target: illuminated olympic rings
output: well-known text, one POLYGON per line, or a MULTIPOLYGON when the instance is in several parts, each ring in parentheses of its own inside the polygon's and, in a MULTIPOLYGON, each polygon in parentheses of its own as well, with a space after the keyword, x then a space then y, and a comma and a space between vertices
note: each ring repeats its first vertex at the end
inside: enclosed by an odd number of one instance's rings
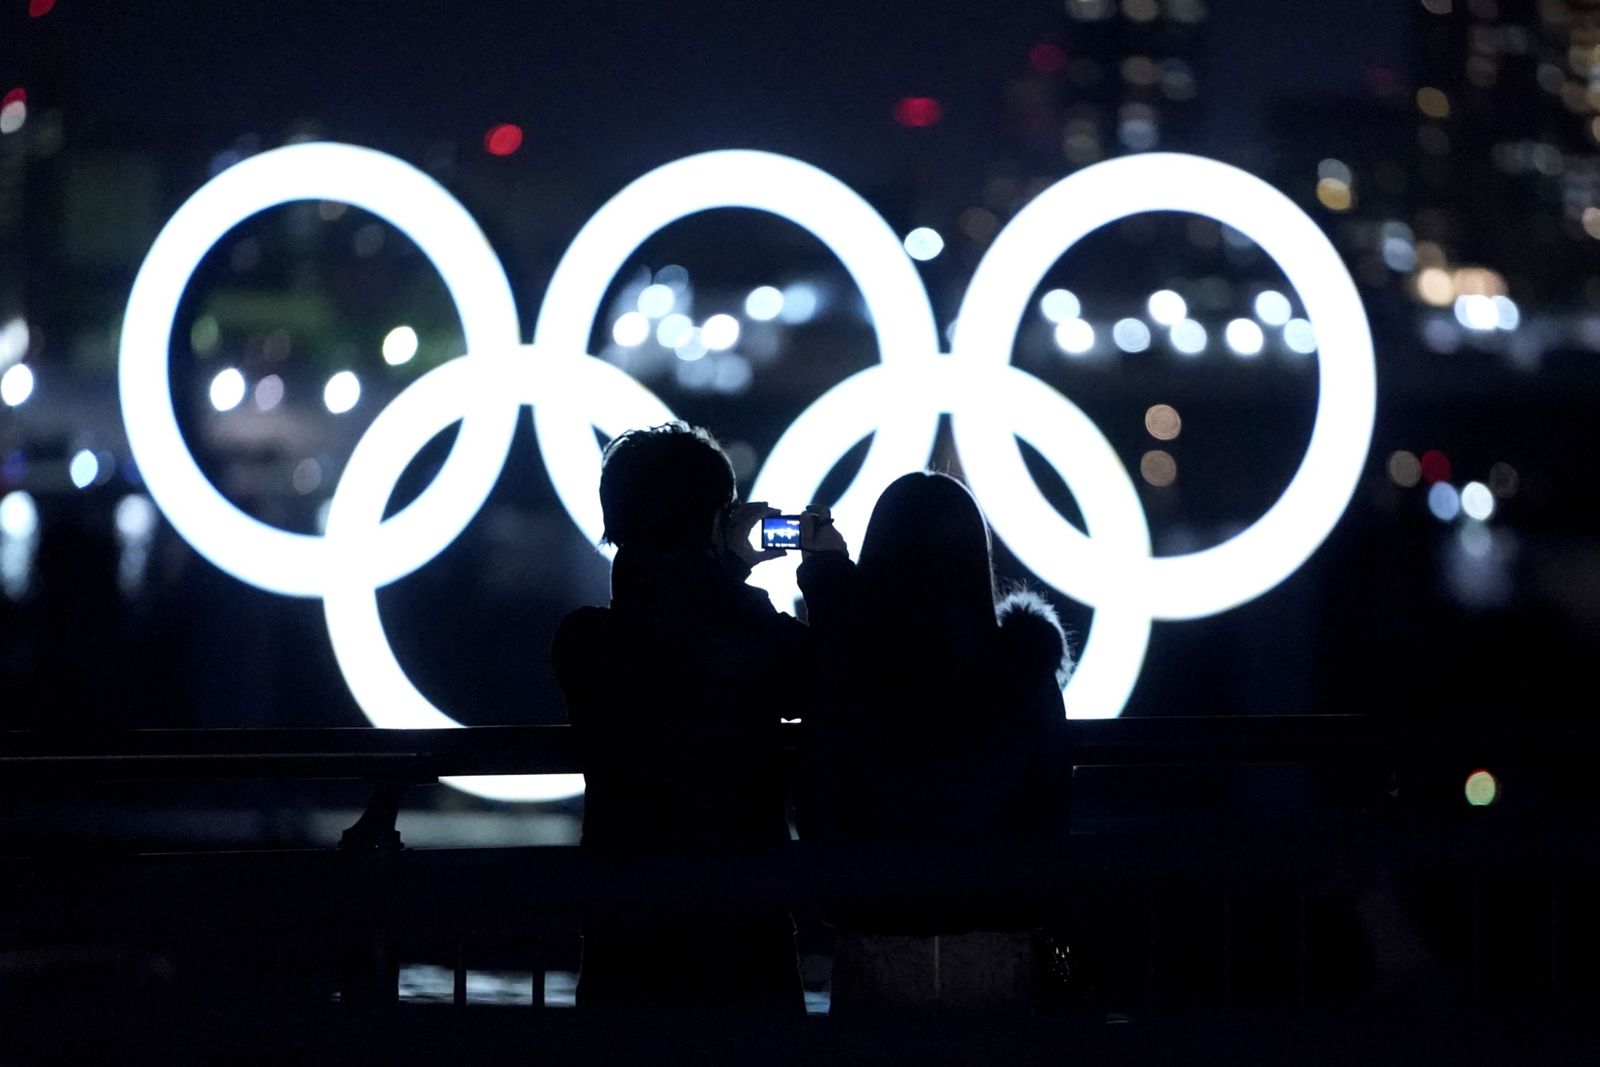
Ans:
MULTIPOLYGON (((1039 579, 1097 611, 1075 673, 1063 694, 1070 718, 1119 715, 1141 668, 1153 619, 1192 619, 1226 610, 1267 592, 1298 568, 1333 528, 1353 493, 1370 442, 1376 390, 1372 343, 1359 295, 1337 254, 1315 223, 1274 188, 1238 169, 1201 157, 1153 152, 1103 162, 1056 182, 1004 227, 975 271, 959 312, 952 351, 942 354, 928 297, 892 229, 865 201, 829 174, 788 157, 749 151, 712 151, 661 166, 628 185, 586 223, 556 266, 529 345, 523 345, 509 282, 487 240, 463 207, 436 182, 395 157, 346 144, 300 144, 269 151, 232 166, 197 191, 162 229, 135 279, 122 330, 118 381, 129 442, 152 496, 178 532, 217 566, 250 585, 289 596, 322 596, 335 655, 357 702, 375 725, 418 728, 460 725, 417 692, 396 660, 378 617, 376 590, 423 566, 457 536, 482 506, 504 465, 520 408, 530 404, 542 455, 560 500, 586 538, 599 541, 599 450, 592 427, 607 435, 672 418, 666 406, 632 377, 584 353, 605 293, 618 270, 652 232, 688 214, 728 206, 766 211, 805 227, 837 256, 863 293, 882 360, 825 392, 782 434, 751 487, 751 498, 805 503, 846 450, 872 436, 862 468, 833 510, 846 539, 858 545, 874 500, 890 481, 929 459, 941 414, 949 413, 963 471, 998 535, 1039 579), (1281 497, 1258 521, 1216 547, 1179 556, 1153 557, 1145 516, 1127 470, 1097 427, 1061 393, 1008 363, 1026 303, 1050 266, 1088 232, 1126 215, 1179 210, 1214 218, 1252 239, 1279 265, 1302 301, 1319 341, 1319 402, 1306 455, 1281 497), (235 224, 268 207, 303 198, 346 202, 381 216, 411 238, 438 269, 458 309, 469 354, 420 376, 381 411, 358 443, 333 493, 324 537, 302 536, 268 526, 240 512, 205 479, 179 432, 171 395, 167 354, 178 303, 201 257, 235 224), (386 520, 382 513, 401 471, 428 439, 458 420, 462 429, 436 478, 410 505, 386 520), (1043 498, 1024 465, 1016 439, 1026 440, 1061 474, 1083 513, 1086 533, 1071 525, 1043 498)), ((452 784, 486 797, 527 801, 570 795, 582 788, 576 775, 461 778, 452 784)), ((797 560, 766 563, 753 576, 781 608, 793 605, 797 560)))

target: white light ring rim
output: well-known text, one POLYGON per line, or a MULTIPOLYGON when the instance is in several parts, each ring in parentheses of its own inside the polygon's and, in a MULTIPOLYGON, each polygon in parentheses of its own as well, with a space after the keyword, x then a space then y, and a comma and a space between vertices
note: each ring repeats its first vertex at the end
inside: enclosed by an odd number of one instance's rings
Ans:
MULTIPOLYGON (((977 448, 1014 448, 1013 433, 1033 446, 1062 476, 1078 505, 1091 537, 1112 547, 1102 553, 1101 565, 1129 569, 1150 558, 1151 544, 1147 520, 1136 489, 1114 448, 1096 425, 1077 405, 1037 378, 1013 366, 979 368, 970 366, 956 368, 948 395, 953 398, 952 429, 959 438, 973 411, 1005 410, 1008 428, 1002 436, 991 427, 964 436, 977 448)), ((1065 714, 1072 719, 1114 718, 1121 714, 1141 673, 1151 631, 1151 617, 1131 601, 1110 601, 1097 607, 1074 671, 1063 692, 1065 714)), ((1002 535, 1001 539, 1036 577, 1067 595, 1068 560, 1033 541, 1016 546, 1002 535)), ((1013 525, 1029 528, 1059 517, 1023 470, 1024 484, 1007 489, 998 499, 1020 503, 1013 525)), ((973 455, 984 468, 992 467, 986 456, 973 455)), ((972 461, 963 453, 964 466, 972 461)))
MULTIPOLYGON (((869 435, 875 435, 861 468, 831 510, 833 523, 849 545, 858 548, 877 498, 888 485, 903 474, 925 469, 936 440, 941 409, 936 384, 945 376, 938 373, 945 359, 929 363, 879 364, 854 374, 822 394, 793 421, 773 447, 752 486, 747 498, 768 501, 783 508, 811 503, 823 481, 847 451, 869 435)), ((759 565, 752 572, 750 583, 766 591, 777 609, 792 614, 799 592, 796 577, 799 560, 794 553, 759 565)))
MULTIPOLYGON (((1216 219, 1250 237, 1280 266, 1302 301, 1319 339, 1319 401, 1306 454, 1282 495, 1254 524, 1222 543, 1199 552, 1145 560, 1130 574, 1102 565, 1102 551, 1063 518, 1034 529, 1022 528, 1012 511, 997 511, 990 517, 1008 544, 1062 554, 1066 594, 1093 606, 1133 601, 1158 619, 1190 619, 1226 611, 1268 591, 1295 571, 1327 537, 1352 497, 1369 449, 1376 404, 1376 376, 1370 332, 1359 294, 1339 256, 1315 222, 1269 183, 1213 159, 1153 152, 1106 161, 1069 176, 1043 192, 1003 228, 979 264, 963 300, 954 345, 955 359, 992 364, 1008 361, 1026 304, 1049 267, 1087 233, 1113 220, 1145 211, 1184 211, 1216 219)), ((970 421, 957 443, 975 487, 993 480, 1015 480, 1024 465, 1014 446, 988 453, 993 467, 968 461, 973 432, 994 433, 995 422, 970 421)))
MULTIPOLYGON (((241 221, 265 209, 296 200, 319 199, 348 203, 380 216, 409 237, 435 266, 454 300, 469 350, 491 350, 520 339, 516 308, 505 272, 483 233, 463 206, 433 179, 400 160, 377 151, 332 142, 288 145, 241 161, 198 189, 164 226, 138 270, 125 313, 119 352, 119 393, 130 448, 153 498, 184 539, 221 569, 258 588, 291 596, 321 595, 327 556, 320 537, 287 532, 254 519, 235 507, 204 476, 180 433, 171 394, 169 355, 175 313, 196 267, 217 241, 241 221)), ((440 516, 468 521, 497 476, 515 430, 516 406, 488 397, 467 419, 435 481, 406 508, 386 522, 369 550, 397 573, 420 564, 443 546, 427 535, 448 525, 440 516)))
MULTIPOLYGON (((693 213, 720 208, 743 208, 771 213, 808 231, 837 256, 858 287, 867 306, 883 363, 920 362, 939 354, 938 332, 925 287, 895 232, 857 192, 820 168, 785 155, 749 150, 719 150, 690 156, 665 164, 637 178, 606 203, 581 227, 551 276, 535 326, 534 342, 555 352, 585 352, 606 292, 630 255, 654 232, 693 213)), ((548 407, 533 412, 537 438, 558 497, 574 516, 594 491, 600 468, 600 448, 580 419, 548 407)), ((592 541, 600 538, 600 525, 581 526, 592 541)), ((873 453, 888 447, 882 435, 873 439, 873 453)), ((889 462, 884 456, 869 456, 874 469, 889 462)))
MULTIPOLYGON (((471 410, 478 397, 489 394, 522 402, 554 397, 594 416, 601 430, 614 436, 633 426, 670 421, 673 415, 652 393, 617 368, 592 358, 532 353, 521 347, 447 362, 414 381, 382 410, 355 447, 330 500, 325 541, 334 562, 324 594, 324 613, 335 658, 356 702, 373 726, 413 729, 460 727, 461 723, 429 701, 408 678, 385 634, 378 607, 377 588, 391 580, 369 559, 367 550, 398 478, 423 444, 471 410)), ((582 793, 582 775, 512 775, 447 779, 450 785, 490 800, 548 801, 582 793)))

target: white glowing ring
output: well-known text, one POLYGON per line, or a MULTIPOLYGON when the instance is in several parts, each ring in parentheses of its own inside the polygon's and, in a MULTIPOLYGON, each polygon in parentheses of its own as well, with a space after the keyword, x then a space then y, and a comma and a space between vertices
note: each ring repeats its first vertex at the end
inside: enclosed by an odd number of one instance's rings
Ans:
MULTIPOLYGON (((857 284, 869 312, 883 364, 925 364, 939 356, 938 333, 925 288, 895 232, 859 194, 817 167, 776 154, 742 150, 706 152, 669 163, 642 175, 604 204, 577 234, 553 274, 540 308, 533 339, 540 347, 559 352, 586 352, 596 316, 619 269, 649 235, 686 215, 717 208, 744 208, 770 213, 801 226, 833 252, 857 284)), ((598 540, 601 529, 594 496, 600 469, 600 449, 582 419, 548 406, 533 412, 538 441, 556 492, 587 536, 598 540)), ((911 406, 895 418, 894 432, 876 433, 862 468, 863 481, 883 484, 926 461, 938 431, 938 413, 911 406)))
MULTIPOLYGON (((358 442, 331 498, 325 536, 333 565, 324 592, 325 615, 335 657, 355 699, 375 726, 397 728, 448 728, 462 725, 422 695, 407 677, 384 633, 377 603, 377 588, 399 577, 368 553, 396 482, 416 453, 433 437, 474 410, 483 395, 492 394, 514 403, 578 403, 574 412, 611 437, 636 427, 670 422, 674 415, 651 392, 620 370, 597 359, 513 349, 446 362, 413 382, 382 410, 358 442)), ((447 779, 450 785, 489 799, 519 801, 552 800, 582 792, 581 774, 482 776, 447 779)))
POLYGON ((976 270, 960 309, 953 358, 991 366, 1008 361, 1026 302, 1050 266, 1081 237, 1108 222, 1143 211, 1183 211, 1216 219, 1250 237, 1279 265, 1306 308, 1319 342, 1319 400, 1307 453, 1281 497, 1253 525, 1213 548, 1178 556, 1136 559, 1102 539, 1091 540, 1052 510, 1020 505, 1038 494, 1011 437, 1012 412, 994 403, 959 403, 951 424, 965 472, 978 498, 1007 503, 988 512, 997 533, 1028 567, 1065 594, 1089 605, 1133 604, 1157 619, 1191 619, 1224 611, 1263 594, 1296 570, 1331 531, 1354 492, 1367 452, 1375 413, 1376 377, 1370 332, 1356 287, 1329 241, 1309 217, 1272 186, 1236 168, 1203 157, 1149 153, 1111 160, 1075 173, 1041 193, 1000 232, 976 270))
MULTIPOLYGON (((1107 553, 1134 561, 1149 557, 1151 545, 1142 505, 1120 458, 1092 421, 1071 401, 1035 377, 1008 365, 962 365, 946 357, 928 366, 876 366, 851 377, 816 400, 779 439, 750 493, 755 499, 808 500, 839 457, 871 431, 893 432, 893 413, 909 405, 934 411, 959 410, 972 397, 1007 412, 1006 444, 1014 433, 1030 444, 1063 475, 1096 542, 1111 545, 1107 553)), ((1114 601, 1098 606, 1076 668, 1063 692, 1066 715, 1075 719, 1110 718, 1120 714, 1138 677, 1148 643, 1151 619, 1137 604, 1114 601)), ((857 477, 832 510, 834 523, 849 544, 859 545, 878 495, 902 470, 883 480, 857 477)), ((765 589, 779 608, 791 608, 798 593, 795 577, 799 562, 791 556, 764 564, 752 573, 751 583, 765 589)), ((1057 513, 1036 490, 1006 504, 1021 511, 1021 521, 1038 522, 1057 513)), ((1047 569, 1035 567, 1035 574, 1055 585, 1047 569)))
MULTIPOLYGON (((516 308, 507 278, 488 241, 466 210, 440 185, 410 165, 381 152, 340 144, 299 144, 266 152, 233 165, 198 190, 163 227, 135 278, 122 326, 118 385, 130 448, 153 498, 183 538, 225 572, 260 588, 291 596, 320 596, 326 581, 326 552, 320 538, 274 528, 241 512, 207 481, 181 437, 172 401, 168 360, 173 321, 191 275, 211 247, 238 223, 261 210, 295 200, 322 199, 348 203, 378 215, 406 234, 435 265, 454 301, 469 351, 489 351, 520 341, 516 308)), ((366 549, 384 571, 398 576, 432 557, 470 521, 497 478, 514 434, 517 404, 492 395, 475 404, 435 481, 404 510, 386 521, 366 549)))

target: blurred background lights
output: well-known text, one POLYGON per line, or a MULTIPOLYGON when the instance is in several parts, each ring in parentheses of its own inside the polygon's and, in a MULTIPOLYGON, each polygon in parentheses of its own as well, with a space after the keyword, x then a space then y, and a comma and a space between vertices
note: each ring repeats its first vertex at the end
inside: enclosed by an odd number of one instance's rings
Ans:
POLYGON ((0 106, 0 134, 11 134, 21 129, 26 122, 27 110, 25 100, 21 98, 12 98, 0 106))
POLYGON ((1427 502, 1430 512, 1443 523, 1453 521, 1460 513, 1461 505, 1459 492, 1450 483, 1441 481, 1433 484, 1428 491, 1427 502))
POLYGON ((209 387, 209 399, 214 409, 220 412, 230 411, 242 402, 247 392, 247 386, 243 375, 237 368, 229 367, 217 373, 213 378, 209 387))
POLYGON ((1313 353, 1317 347, 1317 340, 1311 323, 1307 319, 1293 318, 1284 326, 1283 337, 1285 346, 1292 352, 1302 355, 1313 353))
POLYGON ((1498 797, 1498 782, 1494 775, 1486 769, 1478 769, 1469 774, 1464 785, 1464 795, 1469 804, 1476 807, 1485 807, 1494 803, 1498 797))
POLYGON ((400 325, 389 331, 384 338, 381 347, 382 356, 386 363, 392 366, 398 366, 407 363, 416 355, 419 345, 419 339, 415 330, 407 325, 400 325))
POLYGON ((1515 495, 1519 482, 1519 475, 1511 464, 1503 462, 1497 462, 1490 467, 1488 478, 1488 485, 1496 497, 1502 499, 1508 499, 1515 495))
POLYGON ((485 135, 484 142, 485 149, 491 154, 497 156, 508 156, 516 152, 522 145, 524 134, 519 126, 509 123, 502 123, 491 127, 485 135))
POLYGON ((9 407, 17 407, 29 399, 34 389, 34 376, 30 367, 23 363, 16 363, 0 374, 0 401, 9 407))
POLYGON ((1136 353, 1147 350, 1151 342, 1151 332, 1142 320, 1134 318, 1123 318, 1115 323, 1112 330, 1113 341, 1123 352, 1136 353))
POLYGON ((21 540, 29 539, 37 532, 39 523, 37 504, 33 497, 25 491, 17 490, 0 497, 0 533, 6 537, 21 540))
POLYGON ((1054 289, 1045 293, 1040 301, 1040 311, 1044 318, 1051 323, 1058 323, 1080 316, 1081 304, 1076 295, 1066 289, 1054 289))
POLYGON ((680 264, 667 264, 654 273, 654 282, 668 286, 676 292, 687 288, 690 281, 688 270, 680 264))
POLYGON ((1497 314, 1497 327, 1502 330, 1509 331, 1515 330, 1520 323, 1520 310, 1514 301, 1509 297, 1502 294, 1497 294, 1490 297, 1497 314))
POLYGON ((744 305, 745 314, 754 321, 766 322, 776 318, 782 312, 784 304, 783 294, 774 286, 760 286, 750 292, 746 298, 744 305))
POLYGON ((666 316, 657 324, 655 333, 657 342, 662 346, 668 348, 675 348, 688 340, 694 328, 691 320, 685 314, 673 313, 666 316))
POLYGON ((142 494, 128 494, 118 502, 114 511, 114 524, 119 537, 126 541, 146 540, 154 533, 157 523, 158 513, 152 501, 142 494))
POLYGON ((908 255, 919 261, 929 261, 938 256, 944 248, 944 240, 937 231, 929 227, 916 227, 905 236, 903 244, 908 255))
POLYGON ((781 293, 782 305, 779 315, 780 320, 789 324, 800 324, 808 322, 815 315, 819 305, 819 295, 815 286, 804 282, 798 282, 785 287, 781 293))
POLYGON ((261 411, 271 411, 281 403, 285 394, 285 388, 282 378, 275 374, 269 374, 256 383, 253 393, 254 405, 261 411))
POLYGON ((360 399, 361 385, 357 376, 352 371, 347 370, 336 373, 328 379, 323 391, 324 404, 328 411, 334 414, 343 414, 353 409, 360 399))
POLYGON ((1185 318, 1173 325, 1170 331, 1170 339, 1174 349, 1185 355, 1196 355, 1203 352, 1207 343, 1207 333, 1203 326, 1195 320, 1185 318))
POLYGON ((618 317, 612 328, 612 337, 614 342, 623 347, 634 347, 643 343, 649 338, 651 331, 649 319, 641 311, 629 311, 618 317))
POLYGON ((1141 457, 1140 472, 1145 481, 1152 486, 1160 488, 1172 485, 1176 479, 1177 467, 1174 458, 1164 450, 1157 449, 1148 451, 1141 457))
POLYGON ((1419 272, 1415 280, 1417 295, 1427 304, 1437 307, 1449 306, 1455 296, 1455 285, 1449 272, 1439 267, 1428 267, 1419 272))
POLYGON ((1494 495, 1487 484, 1476 481, 1465 484, 1460 493, 1460 504, 1462 512, 1469 518, 1482 522, 1487 520, 1493 515, 1496 506, 1494 495))
POLYGON ((1411 488, 1417 485, 1421 477, 1421 466, 1416 456, 1409 451, 1399 450, 1392 453, 1388 460, 1387 467, 1388 475, 1395 485, 1404 488, 1411 488))
POLYGON ((318 489, 322 483, 323 475, 320 463, 315 458, 306 458, 296 465, 291 476, 291 483, 296 492, 302 495, 308 495, 318 489))
POLYGON ((18 316, 7 321, 0 329, 0 370, 21 360, 27 353, 30 341, 30 331, 24 319, 18 316))
POLYGON ((943 117, 942 105, 936 99, 929 97, 906 97, 897 101, 892 110, 892 115, 896 123, 909 128, 925 128, 937 124, 943 117))
POLYGON ((661 318, 673 310, 676 298, 672 288, 668 285, 658 282, 645 287, 640 293, 636 302, 637 311, 652 319, 661 318))
POLYGON ((1452 473, 1452 466, 1447 456, 1437 449, 1429 449, 1422 454, 1419 461, 1419 467, 1422 478, 1431 484, 1449 480, 1452 473))
POLYGON ((1054 330, 1054 338, 1057 345, 1065 352, 1072 355, 1081 355, 1091 351, 1095 342, 1095 334, 1091 325, 1085 320, 1078 318, 1069 318, 1057 324, 1054 330))
POLYGON ((1186 302, 1178 293, 1169 289, 1163 289, 1152 294, 1148 299, 1147 306, 1149 317, 1158 324, 1171 327, 1184 320, 1188 310, 1186 302))
POLYGON ((212 355, 219 348, 221 337, 220 328, 215 318, 209 315, 203 315, 196 319, 190 331, 190 345, 196 356, 205 357, 212 355))
POLYGON ((700 338, 706 348, 712 351, 724 351, 734 346, 738 341, 740 334, 740 325, 732 315, 718 313, 707 318, 700 328, 700 338))
POLYGON ((1274 290, 1265 290, 1256 296, 1253 307, 1256 316, 1261 322, 1274 326, 1282 326, 1288 322, 1292 315, 1292 307, 1288 298, 1281 292, 1274 290))
POLYGON ((709 350, 703 339, 701 330, 692 326, 674 347, 674 352, 680 360, 687 362, 696 362, 706 356, 709 350))
POLYGON ((1486 295, 1474 294, 1458 296, 1454 302, 1454 313, 1457 320, 1466 328, 1479 331, 1495 330, 1500 324, 1500 314, 1492 298, 1486 295))
POLYGON ((73 485, 79 489, 85 489, 94 483, 100 472, 100 464, 95 454, 89 449, 81 449, 71 457, 68 467, 68 475, 73 485))
POLYGON ((50 12, 56 4, 56 0, 29 0, 28 9, 29 16, 37 18, 42 17, 50 12))
POLYGON ((1181 418, 1175 408, 1170 405, 1162 403, 1151 406, 1145 413, 1144 424, 1148 432, 1158 440, 1169 441, 1179 436, 1182 426, 1181 418))
POLYGON ((1264 343, 1264 335, 1259 325, 1254 321, 1246 318, 1237 318, 1230 321, 1225 328, 1224 335, 1225 342, 1232 351, 1241 356, 1254 356, 1260 353, 1264 343))

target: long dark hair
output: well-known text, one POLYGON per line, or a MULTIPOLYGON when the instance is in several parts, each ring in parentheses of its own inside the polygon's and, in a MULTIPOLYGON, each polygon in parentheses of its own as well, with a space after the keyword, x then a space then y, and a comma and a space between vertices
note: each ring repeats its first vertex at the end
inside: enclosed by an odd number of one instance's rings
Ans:
POLYGON ((935 471, 903 475, 886 489, 876 504, 862 542, 858 565, 863 589, 878 616, 934 652, 943 646, 958 645, 995 629, 996 590, 989 527, 972 493, 958 480, 935 471))

